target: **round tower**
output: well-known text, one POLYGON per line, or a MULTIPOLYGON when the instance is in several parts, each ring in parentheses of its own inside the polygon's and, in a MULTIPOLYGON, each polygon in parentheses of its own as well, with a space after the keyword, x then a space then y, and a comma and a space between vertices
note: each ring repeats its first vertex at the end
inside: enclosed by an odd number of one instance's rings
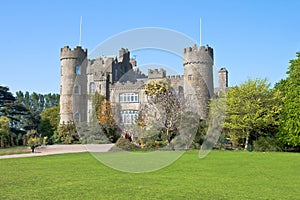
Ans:
POLYGON ((87 49, 82 49, 79 45, 73 50, 66 46, 61 49, 60 56, 61 70, 60 93, 60 124, 76 121, 80 122, 86 120, 86 111, 84 110, 86 105, 86 97, 87 85, 86 78, 87 56, 87 49))
POLYGON ((207 45, 208 46, 200 46, 194 45, 193 47, 189 47, 185 48, 183 54, 184 80, 184 94, 187 99, 194 99, 194 100, 198 106, 198 110, 201 118, 206 120, 208 113, 208 101, 213 95, 214 88, 213 83, 213 66, 214 62, 213 53, 213 49, 207 45))

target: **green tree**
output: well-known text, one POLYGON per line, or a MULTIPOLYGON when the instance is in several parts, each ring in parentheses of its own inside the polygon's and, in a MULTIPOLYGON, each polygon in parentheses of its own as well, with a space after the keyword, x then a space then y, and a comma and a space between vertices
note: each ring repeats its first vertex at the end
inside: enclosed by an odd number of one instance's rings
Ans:
POLYGON ((27 122, 32 120, 32 117, 30 113, 27 108, 25 108, 23 104, 16 101, 16 99, 9 90, 9 88, 7 87, 0 86, 0 116, 5 116, 9 118, 10 122, 10 138, 8 142, 7 141, 7 145, 13 145, 23 143, 22 140, 28 129, 27 122))
POLYGON ((4 116, 0 116, 0 147, 3 148, 5 147, 9 138, 8 138, 10 134, 10 121, 8 117, 4 116))
POLYGON ((223 125, 227 130, 230 136, 234 143, 241 138, 245 145, 245 149, 247 149, 249 140, 251 136, 257 137, 263 133, 267 134, 270 131, 274 131, 273 127, 278 125, 278 116, 281 109, 280 103, 281 99, 278 91, 270 89, 270 84, 268 84, 266 79, 256 79, 254 80, 250 79, 239 86, 234 87, 228 90, 226 94, 226 119, 223 125))
MULTIPOLYGON (((25 125, 25 130, 27 131, 33 129, 41 129, 41 127, 45 127, 45 128, 49 125, 51 125, 46 121, 41 119, 41 114, 45 109, 50 108, 56 106, 58 106, 59 100, 59 94, 39 94, 34 92, 30 94, 27 90, 24 95, 23 91, 19 91, 17 92, 16 93, 16 102, 24 106, 30 111, 30 115, 24 119, 20 119, 25 125)), ((47 132, 49 133, 45 135, 50 135, 54 132, 53 131, 52 129, 46 130, 44 128, 43 133, 47 132)))
POLYGON ((283 99, 283 108, 280 114, 279 139, 285 144, 289 146, 295 147, 300 146, 300 88, 300 52, 298 52, 296 59, 290 61, 290 65, 287 72, 288 77, 284 80, 282 80, 274 87, 281 92, 283 99))
POLYGON ((38 132, 42 134, 41 135, 42 137, 46 137, 49 139, 48 143, 52 144, 52 141, 50 141, 55 132, 57 132, 57 130, 59 123, 60 116, 59 115, 59 106, 53 106, 55 107, 47 108, 41 113, 41 120, 38 126, 38 132))

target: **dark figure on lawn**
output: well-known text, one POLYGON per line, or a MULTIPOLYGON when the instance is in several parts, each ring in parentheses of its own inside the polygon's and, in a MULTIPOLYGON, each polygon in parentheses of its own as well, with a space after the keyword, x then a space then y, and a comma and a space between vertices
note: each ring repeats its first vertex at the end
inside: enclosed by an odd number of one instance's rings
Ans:
POLYGON ((35 146, 33 144, 31 147, 32 153, 34 153, 35 146))

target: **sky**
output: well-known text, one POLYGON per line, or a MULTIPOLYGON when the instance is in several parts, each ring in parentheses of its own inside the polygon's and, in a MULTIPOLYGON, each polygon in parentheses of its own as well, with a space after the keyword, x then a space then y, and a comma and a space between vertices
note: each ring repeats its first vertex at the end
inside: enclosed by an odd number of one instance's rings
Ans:
MULTIPOLYGON (((88 49, 89 55, 100 44, 108 39, 127 31, 149 27, 154 27, 177 32, 193 40, 198 44, 200 39, 200 17, 202 22, 201 31, 202 44, 211 46, 214 50, 214 68, 226 67, 229 72, 229 86, 240 85, 249 78, 267 78, 272 85, 286 77, 286 73, 290 60, 296 58, 296 54, 300 49, 300 14, 299 10, 300 1, 296 0, 204 0, 164 1, 160 0, 142 1, 118 1, 114 0, 106 1, 67 1, 55 0, 49 1, 11 0, 1 2, 0 11, 1 28, 0 35, 1 46, 0 51, 1 58, 0 69, 0 85, 8 86, 12 92, 23 91, 42 93, 59 93, 60 77, 60 48, 67 45, 73 48, 79 44, 80 32, 80 19, 82 15, 81 38, 81 46, 88 49)), ((146 65, 150 63, 157 63, 168 66, 175 67, 181 74, 182 70, 182 58, 159 51, 144 50, 130 53, 138 60, 138 65, 146 65)))

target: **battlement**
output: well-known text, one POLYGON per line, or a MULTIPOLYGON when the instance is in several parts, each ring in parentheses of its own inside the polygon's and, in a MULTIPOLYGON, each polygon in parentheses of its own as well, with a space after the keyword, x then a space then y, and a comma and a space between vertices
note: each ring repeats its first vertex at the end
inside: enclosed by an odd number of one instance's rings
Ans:
POLYGON ((159 69, 161 70, 155 69, 154 70, 148 69, 148 78, 151 79, 165 78, 166 76, 166 70, 165 70, 161 68, 159 69))
POLYGON ((184 75, 170 75, 172 76, 167 76, 167 80, 168 79, 172 81, 175 80, 173 81, 177 80, 176 81, 184 80, 184 75))
POLYGON ((223 68, 220 68, 219 72, 218 70, 219 73, 223 72, 228 73, 227 69, 225 67, 221 67, 223 68))
POLYGON ((183 55, 183 65, 197 63, 213 63, 214 58, 213 57, 213 48, 209 47, 208 45, 199 47, 196 45, 192 46, 194 47, 190 47, 184 48, 183 55))
POLYGON ((87 75, 88 74, 100 73, 100 71, 104 71, 104 64, 105 62, 103 58, 101 57, 97 57, 99 58, 92 59, 88 59, 87 75))
POLYGON ((87 49, 82 49, 82 47, 80 46, 75 47, 73 50, 68 46, 63 46, 65 47, 61 48, 60 57, 61 61, 63 59, 79 59, 77 58, 85 59, 87 56, 87 49))
POLYGON ((203 46, 198 47, 196 44, 192 47, 190 47, 184 48, 184 54, 188 54, 190 52, 195 52, 199 54, 200 53, 204 51, 209 53, 210 55, 213 50, 214 49, 208 46, 209 45, 203 46))

